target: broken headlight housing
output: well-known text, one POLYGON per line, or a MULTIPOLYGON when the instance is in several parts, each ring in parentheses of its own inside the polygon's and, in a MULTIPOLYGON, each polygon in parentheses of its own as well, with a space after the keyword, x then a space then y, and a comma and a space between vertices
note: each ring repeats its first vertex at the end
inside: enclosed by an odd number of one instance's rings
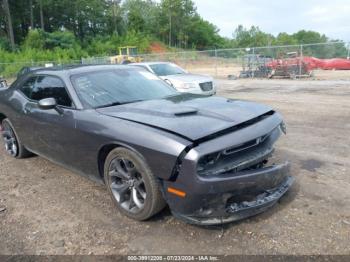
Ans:
POLYGON ((282 132, 286 134, 286 126, 282 121, 274 130, 264 135, 245 142, 241 144, 226 148, 220 151, 211 153, 200 158, 197 165, 197 171, 200 176, 213 176, 228 173, 236 173, 242 171, 261 168, 265 165, 274 152, 274 144, 277 140, 282 132))

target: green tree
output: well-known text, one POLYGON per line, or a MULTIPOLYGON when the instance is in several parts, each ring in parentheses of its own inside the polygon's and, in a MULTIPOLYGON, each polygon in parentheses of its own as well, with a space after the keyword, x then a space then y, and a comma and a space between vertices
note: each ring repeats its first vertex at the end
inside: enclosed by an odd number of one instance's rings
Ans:
POLYGON ((44 49, 45 47, 45 35, 43 31, 38 29, 34 29, 29 31, 25 39, 23 44, 23 48, 34 49, 44 49))
POLYGON ((191 21, 196 14, 196 9, 192 0, 162 0, 160 4, 160 10, 161 10, 159 19, 161 27, 160 28, 160 36, 169 43, 169 46, 177 46, 179 47, 188 45, 187 41, 188 35, 188 26, 190 25, 191 21))
POLYGON ((328 39, 325 35, 321 35, 320 33, 313 31, 309 31, 301 30, 291 36, 295 39, 296 39, 299 44, 305 44, 320 43, 324 43, 328 41, 328 39))
POLYGON ((149 0, 126 0, 122 6, 123 16, 124 21, 128 30, 132 30, 137 32, 141 32, 145 34, 151 35, 155 35, 158 33, 159 21, 158 23, 159 12, 159 8, 156 2, 149 0))
POLYGON ((219 30, 216 26, 207 21, 203 20, 198 14, 191 19, 189 27, 187 27, 188 41, 193 46, 198 49, 204 49, 211 48, 209 49, 219 48, 224 45, 224 39, 218 35, 219 30))
POLYGON ((249 29, 246 29, 243 25, 239 25, 236 29, 233 35, 234 42, 236 47, 256 47, 267 46, 271 45, 274 39, 274 37, 270 34, 265 33, 260 30, 259 27, 253 26, 249 29))
POLYGON ((279 33, 275 39, 274 38, 273 45, 294 45, 298 44, 298 40, 294 37, 293 36, 283 32, 284 33, 279 33))

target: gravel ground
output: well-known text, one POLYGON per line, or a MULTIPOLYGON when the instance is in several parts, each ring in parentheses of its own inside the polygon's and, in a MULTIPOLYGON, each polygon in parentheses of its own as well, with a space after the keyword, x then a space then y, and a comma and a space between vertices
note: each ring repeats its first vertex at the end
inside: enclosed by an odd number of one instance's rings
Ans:
POLYGON ((350 81, 258 80, 218 80, 219 95, 227 97, 251 100, 271 105, 283 114, 288 127, 288 135, 279 141, 276 153, 279 159, 288 159, 292 164, 292 175, 296 177, 296 182, 289 193, 275 206, 265 213, 249 219, 223 226, 205 228, 188 225, 173 218, 168 209, 149 221, 145 222, 136 222, 124 217, 115 210, 105 188, 47 161, 40 157, 18 160, 11 159, 0 148, 0 254, 204 254, 350 254, 350 107, 350 81))

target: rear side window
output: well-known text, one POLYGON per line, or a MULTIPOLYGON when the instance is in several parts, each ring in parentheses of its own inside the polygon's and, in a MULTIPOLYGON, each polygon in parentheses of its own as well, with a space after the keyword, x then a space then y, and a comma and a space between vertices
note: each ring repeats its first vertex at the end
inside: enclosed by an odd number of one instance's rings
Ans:
POLYGON ((34 77, 26 81, 20 89, 29 99, 37 101, 47 98, 56 98, 57 104, 63 106, 68 107, 72 107, 72 102, 68 94, 63 81, 56 77, 48 76, 37 76, 39 77, 34 77))

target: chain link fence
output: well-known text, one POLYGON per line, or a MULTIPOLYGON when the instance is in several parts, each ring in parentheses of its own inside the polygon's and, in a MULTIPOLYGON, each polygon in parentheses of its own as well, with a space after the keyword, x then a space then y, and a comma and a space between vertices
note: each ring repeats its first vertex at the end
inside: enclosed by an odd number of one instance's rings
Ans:
POLYGON ((167 61, 176 63, 192 73, 205 74, 212 75, 218 78, 247 78, 256 77, 260 78, 277 77, 288 77, 292 78, 305 77, 319 77, 321 79, 329 77, 335 79, 350 79, 350 43, 338 42, 325 43, 302 45, 274 46, 246 48, 227 49, 223 49, 204 51, 192 51, 172 53, 156 54, 147 54, 142 56, 144 62, 161 61, 167 61), (341 71, 335 68, 322 66, 322 63, 327 63, 331 62, 336 58, 341 58, 341 63, 345 64, 341 71))
MULTIPOLYGON (((319 79, 350 79, 350 43, 338 42, 300 45, 256 47, 248 48, 224 49, 201 51, 191 51, 145 54, 139 55, 143 62, 148 62, 163 61, 176 63, 185 69, 193 73, 212 75, 218 78, 253 78, 288 77, 292 78, 305 77, 311 77, 319 79), (335 58, 340 58, 344 66, 343 70, 335 70, 331 67, 323 68, 319 64, 331 61, 335 58)), ((6 63, 0 63, 0 74, 8 78, 15 78, 18 71, 24 67, 38 67, 63 65, 86 64, 110 64, 113 60, 108 57, 91 57, 78 60, 52 61, 37 61, 6 63)))

